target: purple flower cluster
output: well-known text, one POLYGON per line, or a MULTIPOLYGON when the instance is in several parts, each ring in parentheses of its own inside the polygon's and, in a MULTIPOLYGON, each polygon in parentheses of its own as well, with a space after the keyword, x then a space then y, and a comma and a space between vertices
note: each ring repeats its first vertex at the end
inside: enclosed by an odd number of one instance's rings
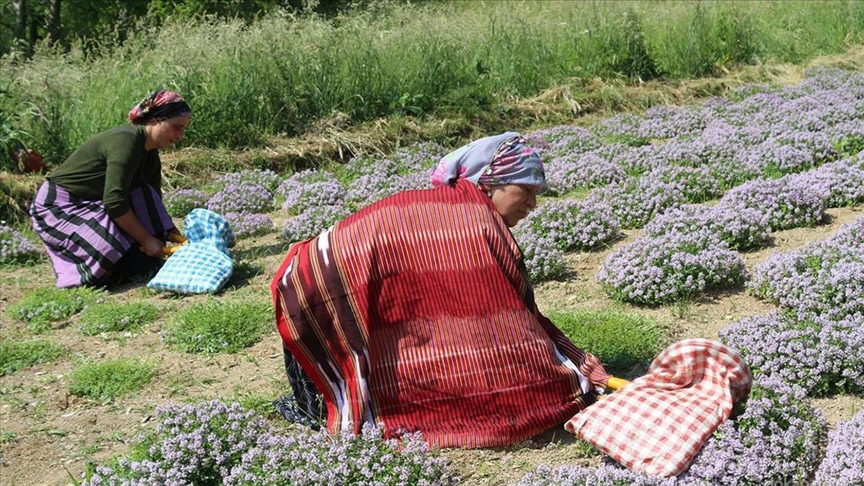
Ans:
POLYGON ((852 419, 838 424, 836 429, 828 433, 828 442, 825 452, 825 456, 816 472, 814 484, 823 486, 834 485, 857 485, 864 484, 864 412, 858 412, 852 419))
POLYGON ((136 461, 120 458, 115 467, 99 466, 89 480, 82 483, 90 486, 114 484, 148 485, 153 484, 217 484, 218 480, 229 475, 233 467, 248 450, 255 446, 261 436, 273 433, 273 429, 259 415, 244 409, 237 404, 226 405, 216 400, 193 405, 178 405, 170 404, 157 409, 157 427, 151 437, 145 437, 144 445, 149 444, 145 458, 136 461))
POLYGON ((566 264, 563 251, 558 248, 555 242, 546 236, 515 230, 514 235, 522 251, 526 270, 531 280, 537 282, 557 279, 565 276, 567 272, 566 264))
POLYGON ((524 476, 517 484, 517 486, 673 486, 677 483, 675 478, 664 478, 652 476, 630 471, 610 461, 599 467, 571 466, 561 466, 554 468, 544 465, 540 465, 533 471, 524 476))
POLYGON ((715 177, 710 167, 706 166, 695 167, 672 165, 664 165, 653 169, 644 177, 658 180, 664 183, 676 184, 681 187, 685 200, 689 202, 704 202, 722 195, 720 183, 715 177))
POLYGON ((758 380, 754 386, 743 413, 721 424, 693 461, 689 469, 678 477, 678 482, 687 485, 715 484, 724 485, 803 484, 811 477, 818 465, 820 454, 820 445, 825 436, 827 425, 820 411, 811 407, 804 399, 802 391, 777 380, 758 380))
POLYGON ((169 215, 174 217, 183 218, 196 208, 205 208, 210 197, 205 191, 197 189, 178 189, 165 195, 163 202, 169 215))
POLYGON ((310 238, 319 234, 340 220, 351 214, 351 210, 346 205, 324 205, 309 208, 299 215, 287 221, 282 231, 281 238, 289 242, 300 241, 310 238))
POLYGON ((343 202, 345 195, 345 189, 340 182, 334 179, 329 180, 313 181, 297 184, 291 191, 287 180, 280 188, 284 195, 284 201, 282 205, 282 209, 293 215, 298 215, 311 208, 321 206, 337 205, 343 202))
POLYGON ((275 230, 274 223, 270 217, 266 214, 244 213, 229 212, 222 215, 230 225, 233 234, 236 239, 266 234, 275 230))
POLYGON ((812 315, 821 315, 836 320, 855 315, 864 315, 864 238, 864 216, 843 227, 833 236, 825 240, 813 243, 797 250, 777 254, 755 267, 753 277, 747 287, 753 295, 773 302, 797 315, 800 320, 812 315))
POLYGON ((655 237, 671 233, 685 234, 703 231, 708 231, 716 235, 732 249, 740 250, 756 248, 765 244, 770 239, 767 218, 759 211, 749 208, 745 208, 735 211, 721 206, 691 205, 687 204, 677 208, 672 208, 655 218, 644 227, 646 236, 655 237))
POLYGON ((844 391, 852 392, 864 390, 864 316, 851 316, 837 322, 820 316, 803 321, 775 310, 767 315, 746 318, 721 331, 718 336, 726 344, 738 350, 748 363, 753 374, 797 386, 813 397, 844 391))
POLYGON ((854 204, 864 201, 864 164, 856 157, 850 157, 834 162, 828 163, 820 167, 795 176, 796 183, 809 187, 816 194, 820 194, 823 198, 827 207, 840 207, 854 204))
POLYGON ((381 199, 408 190, 430 188, 429 174, 425 172, 417 172, 406 175, 401 175, 397 173, 382 171, 363 175, 353 181, 349 186, 346 198, 353 210, 360 209, 381 199))
POLYGON ((799 227, 814 226, 823 219, 826 201, 822 194, 816 193, 809 187, 792 176, 785 176, 779 179, 759 179, 747 182, 733 189, 720 199, 718 206, 727 208, 734 211, 750 208, 762 211, 766 216, 770 227, 773 231, 799 227))
POLYGON ((579 154, 571 154, 555 158, 548 158, 545 167, 546 177, 550 191, 550 195, 561 195, 578 188, 588 188, 604 186, 610 183, 624 180, 626 175, 623 169, 618 165, 602 157, 593 151, 579 154))
POLYGON ((606 187, 593 190, 586 199, 595 204, 607 204, 611 207, 620 227, 626 229, 641 228, 657 215, 662 213, 669 208, 680 206, 686 202, 683 187, 677 183, 667 183, 651 178, 629 178, 619 183, 613 183, 606 187))
POLYGON ((562 125, 545 129, 537 130, 526 136, 530 146, 549 158, 565 155, 573 156, 585 153, 600 147, 601 141, 598 137, 585 128, 569 125, 562 125))
POLYGON ((258 442, 257 446, 248 451, 229 476, 225 477, 224 485, 329 484, 376 484, 445 485, 458 484, 458 478, 450 469, 449 461, 443 456, 432 454, 420 435, 405 434, 399 439, 384 439, 382 428, 365 425, 360 436, 347 433, 331 436, 324 431, 316 433, 295 433, 291 435, 268 435, 258 442))
POLYGON ((271 170, 249 169, 231 173, 227 173, 219 177, 215 182, 218 189, 222 189, 230 185, 235 185, 248 184, 261 186, 267 188, 271 193, 276 190, 283 178, 271 170))
POLYGON ((361 436, 349 434, 332 437, 325 431, 314 433, 306 429, 296 430, 286 435, 279 432, 256 413, 246 410, 237 404, 227 405, 215 400, 194 405, 170 405, 157 409, 158 422, 155 432, 142 438, 142 445, 148 445, 144 459, 120 458, 113 467, 98 466, 92 476, 81 483, 88 486, 123 484, 135 485, 178 484, 270 485, 275 484, 455 484, 458 478, 452 473, 447 459, 431 451, 419 435, 407 435, 400 440, 383 438, 382 428, 365 427, 361 436))
POLYGON ((220 214, 231 213, 265 213, 273 210, 273 195, 267 187, 257 184, 240 182, 228 184, 211 197, 207 203, 207 209, 220 214))
POLYGON ((609 295, 618 300, 639 304, 653 305, 666 303, 701 294, 709 289, 732 286, 742 283, 746 277, 745 265, 739 254, 731 249, 714 234, 708 230, 691 233, 673 233, 641 238, 611 254, 596 275, 596 280, 601 283, 609 295))
POLYGON ((635 147, 648 144, 651 138, 649 134, 642 133, 641 129, 643 120, 639 115, 628 113, 621 113, 605 119, 593 126, 592 131, 597 135, 611 142, 621 143, 635 147))
POLYGON ((591 250, 619 236, 619 229, 610 207, 592 200, 555 200, 541 206, 532 212, 520 222, 514 232, 522 235, 521 241, 531 238, 546 238, 557 248, 562 251, 591 250))
POLYGON ((23 234, 3 223, 0 226, 0 264, 4 264, 19 263, 38 260, 42 255, 41 249, 29 240, 23 234))
POLYGON ((280 183, 275 191, 277 201, 285 201, 291 197, 296 197, 295 194, 302 192, 308 184, 337 180, 334 174, 326 170, 312 169, 307 169, 293 174, 280 183))

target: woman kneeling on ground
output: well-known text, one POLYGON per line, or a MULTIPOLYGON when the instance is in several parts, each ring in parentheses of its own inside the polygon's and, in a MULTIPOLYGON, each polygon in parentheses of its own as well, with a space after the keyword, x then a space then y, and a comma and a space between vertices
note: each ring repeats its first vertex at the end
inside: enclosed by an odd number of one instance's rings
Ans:
POLYGON ((516 443, 563 423, 595 400, 609 378, 598 359, 574 346, 553 323, 538 311, 520 250, 509 229, 535 207, 537 194, 547 189, 542 161, 519 134, 512 132, 480 139, 447 155, 432 175, 432 189, 407 191, 380 200, 342 220, 318 236, 291 246, 272 283, 277 326, 284 343, 286 368, 297 405, 285 398, 274 403, 283 413, 292 406, 316 420, 326 419, 330 433, 348 430, 358 434, 364 424, 381 424, 387 436, 419 431, 428 443, 442 447, 485 447, 516 443), (327 408, 318 412, 318 392, 327 408))
POLYGON ((181 140, 190 121, 191 108, 178 93, 158 90, 132 108, 127 117, 134 125, 114 128, 94 136, 85 142, 62 164, 50 173, 40 188, 30 209, 33 227, 44 243, 53 265, 59 288, 87 285, 102 285, 148 275, 157 270, 161 263, 162 249, 167 239, 183 240, 162 203, 160 150, 181 140))

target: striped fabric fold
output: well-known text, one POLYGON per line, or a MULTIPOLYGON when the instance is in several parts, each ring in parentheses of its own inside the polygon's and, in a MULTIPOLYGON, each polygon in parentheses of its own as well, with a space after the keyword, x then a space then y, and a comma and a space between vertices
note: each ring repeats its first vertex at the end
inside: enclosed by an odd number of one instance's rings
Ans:
POLYGON ((329 431, 360 431, 363 424, 382 424, 388 437, 418 430, 430 444, 445 447, 488 447, 519 442, 567 420, 595 400, 598 388, 609 378, 598 359, 576 348, 536 307, 519 248, 487 197, 469 182, 457 181, 456 186, 400 193, 366 207, 315 238, 292 245, 272 283, 277 326, 284 343, 325 398, 329 431))
MULTIPOLYGON (((84 200, 71 194, 63 188, 49 181, 44 181, 30 207, 31 221, 35 232, 40 236, 50 257, 57 279, 57 287, 63 288, 98 284, 133 245, 133 240, 125 234, 108 215, 101 200, 84 200)), ((131 206, 137 218, 149 233, 163 239, 175 227, 156 190, 148 185, 130 190, 131 206)))

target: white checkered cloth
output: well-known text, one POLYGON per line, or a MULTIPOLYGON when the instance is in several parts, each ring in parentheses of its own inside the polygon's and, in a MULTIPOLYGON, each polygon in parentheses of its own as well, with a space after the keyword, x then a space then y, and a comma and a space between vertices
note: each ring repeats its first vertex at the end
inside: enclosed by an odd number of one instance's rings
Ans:
POLYGON ((147 286, 155 290, 186 294, 215 293, 229 280, 233 271, 233 262, 229 250, 234 244, 235 240, 229 224, 220 214, 201 208, 193 210, 184 220, 184 228, 188 242, 171 255, 147 286))
POLYGON ((719 342, 702 339, 688 339, 674 344, 663 351, 651 364, 648 374, 630 382, 627 386, 592 405, 565 423, 565 429, 581 437, 630 470, 665 477, 675 476, 686 470, 692 460, 720 424, 730 416, 734 404, 748 396, 752 383, 749 369, 737 352, 719 342))

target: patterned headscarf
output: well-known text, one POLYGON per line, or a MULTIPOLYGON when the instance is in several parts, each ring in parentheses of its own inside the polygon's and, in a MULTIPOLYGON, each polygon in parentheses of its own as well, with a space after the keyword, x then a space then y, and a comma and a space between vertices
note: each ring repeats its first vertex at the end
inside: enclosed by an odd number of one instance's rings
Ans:
POLYGON ((482 138, 458 149, 445 156, 431 175, 431 182, 434 187, 451 184, 460 178, 466 179, 476 184, 491 186, 509 184, 526 184, 540 187, 540 193, 545 192, 548 188, 545 178, 545 173, 542 161, 521 135, 515 132, 507 132, 500 135, 482 138))
POLYGON ((139 125, 143 125, 155 123, 171 118, 191 115, 191 108, 179 93, 159 90, 154 92, 130 110, 128 116, 129 120, 134 124, 139 125))

